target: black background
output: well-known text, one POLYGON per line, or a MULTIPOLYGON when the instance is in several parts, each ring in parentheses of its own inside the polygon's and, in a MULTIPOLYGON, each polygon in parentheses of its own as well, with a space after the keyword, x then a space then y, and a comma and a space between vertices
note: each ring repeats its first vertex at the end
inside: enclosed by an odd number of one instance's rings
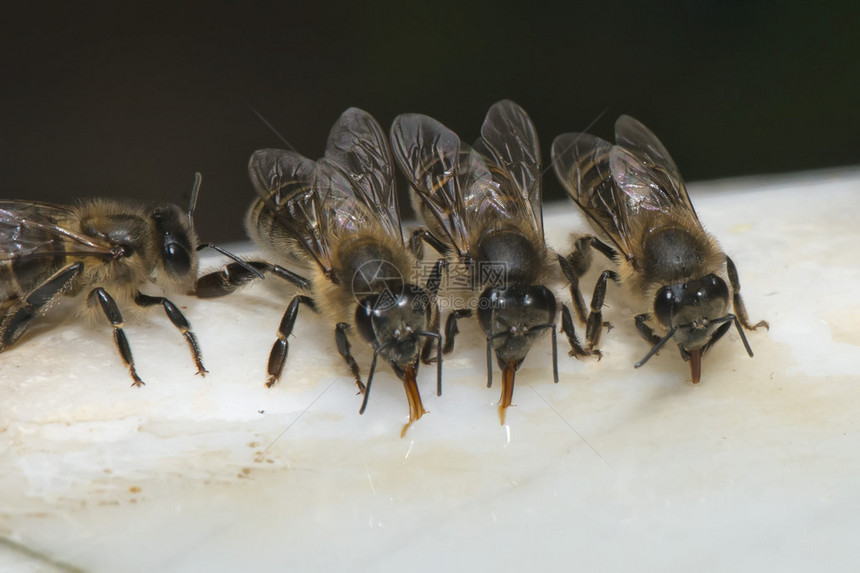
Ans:
MULTIPOLYGON (((609 139, 614 118, 626 112, 646 123, 669 148, 687 180, 857 164, 860 130, 860 4, 830 5, 793 0, 785 2, 566 3, 562 6, 499 2, 489 3, 448 2, 260 3, 249 5, 128 3, 109 7, 77 3, 4 11, 0 47, 3 80, 0 98, 1 197, 64 202, 90 195, 187 202, 195 170, 205 175, 196 220, 202 238, 223 241, 242 239, 241 217, 253 194, 246 173, 246 160, 255 148, 284 146, 250 109, 255 108, 300 152, 314 158, 321 155, 329 127, 345 108, 356 105, 373 113, 386 129, 396 114, 410 111, 431 114, 470 141, 476 136, 487 107, 501 98, 514 99, 529 111, 540 133, 546 159, 550 142, 558 133, 582 130, 603 111, 607 112, 590 131, 609 139)), ((547 199, 563 197, 553 176, 545 179, 547 199)))

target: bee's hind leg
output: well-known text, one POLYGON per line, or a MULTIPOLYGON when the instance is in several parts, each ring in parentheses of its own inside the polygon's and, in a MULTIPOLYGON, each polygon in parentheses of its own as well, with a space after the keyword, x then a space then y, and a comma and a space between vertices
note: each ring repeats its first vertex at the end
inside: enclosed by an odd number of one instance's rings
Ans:
POLYGON ((180 310, 170 301, 166 298, 149 296, 137 291, 133 301, 139 306, 144 307, 148 307, 160 304, 164 309, 167 316, 172 323, 180 332, 186 340, 188 344, 197 369, 197 373, 203 376, 208 372, 203 365, 200 351, 196 336, 191 330, 190 324, 180 310))
POLYGON ((29 293, 24 300, 11 307, 0 320, 0 351, 14 344, 24 333, 30 325, 32 319, 40 313, 46 305, 67 288, 78 276, 83 268, 83 264, 78 262, 61 269, 29 293))
POLYGON ((137 374, 130 346, 123 329, 123 317, 115 301, 105 289, 101 287, 96 287, 91 291, 87 297, 87 302, 90 307, 99 304, 103 312, 113 327, 115 344, 120 354, 121 359, 128 368, 130 374, 134 381, 132 386, 138 387, 144 384, 144 383, 137 374))

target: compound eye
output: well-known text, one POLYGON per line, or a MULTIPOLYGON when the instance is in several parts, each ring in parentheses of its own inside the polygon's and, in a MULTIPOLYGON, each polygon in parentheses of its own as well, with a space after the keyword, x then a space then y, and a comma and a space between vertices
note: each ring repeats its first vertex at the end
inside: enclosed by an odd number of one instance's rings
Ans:
POLYGON ((378 295, 374 294, 362 299, 356 307, 355 314, 355 326, 362 338, 369 342, 373 342, 375 338, 372 316, 374 308, 378 301, 378 295))
POLYGON ((164 261, 164 265, 169 274, 177 276, 186 276, 191 272, 192 264, 190 253, 181 245, 177 243, 168 242, 163 245, 162 253, 164 261))
POLYGON ((194 252, 191 238, 189 233, 193 233, 183 221, 183 214, 179 208, 171 204, 161 204, 154 209, 151 216, 155 226, 155 230, 161 238, 161 253, 165 269, 172 277, 187 277, 192 270, 194 262, 193 256, 194 252))
POLYGON ((495 327, 499 319, 498 314, 506 308, 507 304, 506 298, 499 288, 491 287, 479 295, 477 314, 478 320, 486 335, 492 335, 496 333, 495 327))
POLYGON ((725 282, 719 277, 713 274, 710 274, 705 279, 705 284, 701 291, 700 298, 708 302, 713 301, 720 301, 724 303, 728 301, 729 295, 728 288, 725 282))
POLYGON ((667 327, 672 327, 672 319, 676 312, 678 305, 678 301, 671 287, 664 287, 659 290, 655 300, 654 309, 655 315, 659 322, 667 327))

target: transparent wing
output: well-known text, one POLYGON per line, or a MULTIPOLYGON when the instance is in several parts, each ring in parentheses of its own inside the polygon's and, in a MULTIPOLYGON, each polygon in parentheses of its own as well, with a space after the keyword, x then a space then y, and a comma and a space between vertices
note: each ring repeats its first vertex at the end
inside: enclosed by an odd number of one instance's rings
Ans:
POLYGON ((371 222, 372 216, 356 198, 348 176, 336 165, 325 159, 315 162, 295 152, 275 149, 265 149, 254 152, 249 162, 249 174, 254 187, 269 212, 279 232, 293 239, 302 246, 327 275, 332 269, 331 247, 333 238, 339 233, 358 230, 371 222))
POLYGON ((374 118, 366 112, 357 108, 350 108, 343 113, 330 131, 325 154, 325 158, 338 167, 350 180, 356 196, 375 216, 387 234, 398 239, 402 243, 402 229, 391 154, 385 133, 374 118))
POLYGON ((687 210, 697 219, 696 214, 677 166, 667 150, 654 134, 638 121, 628 115, 622 115, 615 123, 616 145, 610 160, 610 166, 614 178, 620 190, 627 195, 627 201, 634 212, 643 209, 663 211, 678 208, 687 210))
POLYGON ((461 181, 461 159, 466 160, 468 173, 469 162, 480 163, 479 159, 467 150, 461 150, 461 141, 455 133, 433 118, 418 114, 404 114, 395 118, 391 128, 391 139, 393 155, 415 191, 447 236, 441 238, 463 255, 469 251, 469 244, 466 207, 461 189, 463 182, 471 186, 471 181, 461 181))
POLYGON ((511 180, 522 198, 536 230, 543 236, 541 185, 541 162, 540 147, 536 129, 527 113, 517 104, 509 100, 503 100, 490 107, 481 129, 481 139, 483 146, 499 167, 509 174, 511 180))
POLYGON ((530 222, 539 233, 541 229, 534 217, 532 209, 507 168, 497 163, 492 157, 492 153, 487 147, 483 139, 478 139, 474 150, 461 141, 461 157, 458 174, 463 199, 465 224, 467 229, 472 229, 478 224, 486 225, 489 221, 512 220, 518 224, 524 221, 530 222))
POLYGON ((553 144, 553 160, 556 173, 572 198, 621 250, 627 257, 631 255, 629 240, 634 221, 644 212, 686 211, 699 222, 677 167, 666 149, 653 133, 632 117, 624 115, 617 120, 615 125, 617 142, 615 146, 590 134, 566 134, 558 137, 553 144))
POLYGON ((557 137, 552 144, 552 165, 558 178, 572 199, 628 259, 631 254, 624 220, 621 214, 625 206, 624 202, 619 203, 617 199, 619 193, 612 178, 612 172, 610 168, 610 156, 614 146, 601 138, 585 133, 567 133, 557 137))
POLYGON ((107 255, 112 253, 112 245, 108 242, 84 235, 67 227, 76 218, 72 207, 54 204, 14 200, 12 201, 0 201, 0 261, 30 257, 48 257, 71 254, 84 256, 89 255, 107 255))

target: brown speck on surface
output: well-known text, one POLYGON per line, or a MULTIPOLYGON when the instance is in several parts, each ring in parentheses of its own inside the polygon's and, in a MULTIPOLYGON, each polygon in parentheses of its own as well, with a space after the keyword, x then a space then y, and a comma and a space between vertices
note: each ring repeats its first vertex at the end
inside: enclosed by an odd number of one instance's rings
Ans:
POLYGON ((105 468, 103 471, 103 473, 107 474, 111 474, 112 472, 113 471, 109 468, 105 468))
POLYGON ((261 451, 255 451, 254 453, 255 457, 261 457, 263 454, 263 452, 261 451))
POLYGON ((275 462, 271 459, 266 459, 266 463, 272 464, 275 462))
POLYGON ((142 491, 140 487, 136 486, 132 486, 129 488, 129 492, 132 493, 138 493, 142 491))
POLYGON ((253 441, 248 444, 248 447, 253 448, 255 448, 259 446, 259 443, 255 442, 257 441, 253 441))
POLYGON ((129 500, 129 504, 130 503, 136 504, 138 500, 135 498, 130 498, 129 500))
POLYGON ((251 470, 250 468, 242 468, 242 473, 246 475, 250 474, 251 470))

